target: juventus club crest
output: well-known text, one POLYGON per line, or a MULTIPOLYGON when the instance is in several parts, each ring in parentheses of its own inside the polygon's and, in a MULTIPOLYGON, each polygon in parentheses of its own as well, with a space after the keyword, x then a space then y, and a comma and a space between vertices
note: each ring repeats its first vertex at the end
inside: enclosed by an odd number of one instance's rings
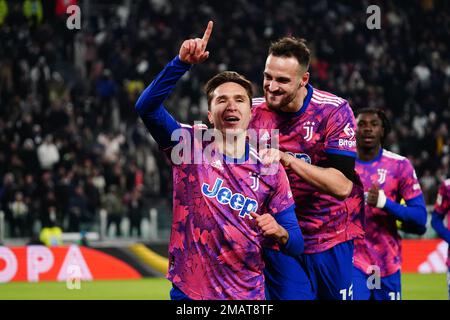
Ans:
POLYGON ((259 188, 259 175, 255 173, 250 173, 250 177, 252 180, 252 184, 250 188, 255 191, 257 191, 259 188))
POLYGON ((385 169, 379 169, 377 170, 379 178, 378 179, 378 183, 382 184, 383 183, 385 182, 386 178, 387 170, 385 169))
POLYGON ((310 141, 312 139, 313 135, 313 131, 315 123, 316 122, 312 122, 308 121, 304 123, 303 129, 307 130, 306 131, 306 135, 304 137, 305 141, 310 141))

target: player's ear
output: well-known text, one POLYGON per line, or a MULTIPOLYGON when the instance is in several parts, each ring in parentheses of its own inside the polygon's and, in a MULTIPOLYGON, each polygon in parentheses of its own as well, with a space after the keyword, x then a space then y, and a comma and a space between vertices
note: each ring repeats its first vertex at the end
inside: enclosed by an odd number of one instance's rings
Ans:
POLYGON ((211 125, 215 125, 214 124, 212 113, 209 109, 208 111, 208 115, 207 113, 208 119, 211 125))
POLYGON ((307 85, 309 81, 309 76, 310 76, 309 72, 306 71, 306 73, 305 71, 301 79, 301 86, 303 87, 307 85))

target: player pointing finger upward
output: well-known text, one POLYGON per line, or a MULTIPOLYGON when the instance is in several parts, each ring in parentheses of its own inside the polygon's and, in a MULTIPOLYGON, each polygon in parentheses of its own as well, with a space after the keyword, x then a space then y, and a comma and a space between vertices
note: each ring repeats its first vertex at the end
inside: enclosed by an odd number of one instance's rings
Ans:
POLYGON ((196 64, 204 62, 209 56, 209 51, 205 51, 207 45, 213 28, 213 22, 209 21, 206 29, 202 38, 189 39, 184 41, 180 49, 179 54, 181 61, 191 64, 196 64))

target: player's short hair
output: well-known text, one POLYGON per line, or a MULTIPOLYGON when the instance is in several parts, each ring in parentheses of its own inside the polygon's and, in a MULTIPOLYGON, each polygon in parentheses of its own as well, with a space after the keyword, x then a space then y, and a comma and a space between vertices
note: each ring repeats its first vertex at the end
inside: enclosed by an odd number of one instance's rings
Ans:
POLYGON ((292 57, 296 58, 300 66, 307 71, 309 68, 311 57, 310 51, 306 44, 306 40, 301 38, 289 37, 284 37, 272 43, 269 49, 269 54, 278 57, 292 57))
POLYGON ((391 131, 392 127, 390 122, 385 113, 382 109, 368 107, 370 108, 362 108, 356 111, 356 117, 357 117, 361 114, 377 114, 380 119, 382 123, 382 126, 384 130, 384 134, 382 138, 381 139, 381 143, 384 144, 386 138, 391 131))
POLYGON ((211 102, 213 98, 213 93, 216 88, 221 85, 228 82, 233 82, 238 84, 242 86, 246 91, 251 105, 253 94, 253 90, 252 83, 247 79, 243 76, 236 72, 232 71, 223 71, 211 78, 206 84, 204 89, 207 96, 208 106, 209 107, 211 106, 211 102))

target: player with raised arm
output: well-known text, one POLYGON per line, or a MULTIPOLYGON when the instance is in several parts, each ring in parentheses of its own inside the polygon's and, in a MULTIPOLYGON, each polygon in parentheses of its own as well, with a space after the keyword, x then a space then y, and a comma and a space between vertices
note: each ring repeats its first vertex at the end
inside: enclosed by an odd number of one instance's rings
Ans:
POLYGON ((355 267, 353 283, 354 287, 354 298, 358 300, 401 300, 401 238, 398 233, 397 220, 401 223, 403 229, 407 232, 422 234, 426 231, 427 212, 421 189, 413 167, 408 159, 382 148, 384 141, 390 130, 390 123, 382 110, 371 108, 359 110, 357 118, 357 155, 356 170, 362 180, 367 197, 365 209, 366 224, 365 229, 365 239, 356 239, 354 263, 355 267), (380 281, 374 280, 374 276, 381 276, 380 281), (406 206, 399 204, 402 199, 406 202, 406 206))
POLYGON ((177 56, 163 69, 141 95, 136 104, 136 110, 151 134, 163 150, 171 156, 173 172, 173 220, 169 248, 169 267, 167 278, 172 282, 171 299, 265 299, 262 248, 267 241, 290 254, 297 255, 303 251, 303 239, 295 217, 294 204, 285 171, 282 167, 273 175, 262 175, 264 165, 258 161, 258 152, 246 141, 246 132, 251 113, 252 86, 250 82, 238 73, 228 71, 220 73, 208 81, 205 88, 209 106, 208 119, 214 127, 212 134, 202 125, 191 126, 181 125, 168 113, 162 104, 174 88, 178 80, 194 65, 208 59, 209 52, 205 51, 213 26, 210 21, 203 37, 184 41, 177 56), (210 150, 211 162, 205 156, 196 164, 196 152, 210 150), (233 139, 227 139, 230 134, 233 139))
POLYGON ((438 191, 438 194, 432 215, 431 223, 432 227, 437 233, 439 237, 446 241, 449 245, 449 249, 447 259, 447 266, 449 269, 447 274, 448 296, 450 300, 450 224, 448 219, 446 228, 443 222, 445 217, 450 217, 450 179, 445 179, 442 183, 438 191))
POLYGON ((271 149, 263 150, 261 156, 269 162, 280 160, 287 172, 296 204, 296 213, 305 241, 305 254, 298 258, 289 257, 282 252, 269 249, 265 251, 267 285, 270 299, 352 299, 352 278, 353 238, 362 237, 363 193, 362 186, 354 171, 356 153, 355 128, 354 114, 346 100, 330 93, 313 88, 309 83, 310 52, 303 39, 286 37, 277 41, 270 46, 264 70, 264 98, 253 99, 251 128, 280 129, 280 150, 271 149))

